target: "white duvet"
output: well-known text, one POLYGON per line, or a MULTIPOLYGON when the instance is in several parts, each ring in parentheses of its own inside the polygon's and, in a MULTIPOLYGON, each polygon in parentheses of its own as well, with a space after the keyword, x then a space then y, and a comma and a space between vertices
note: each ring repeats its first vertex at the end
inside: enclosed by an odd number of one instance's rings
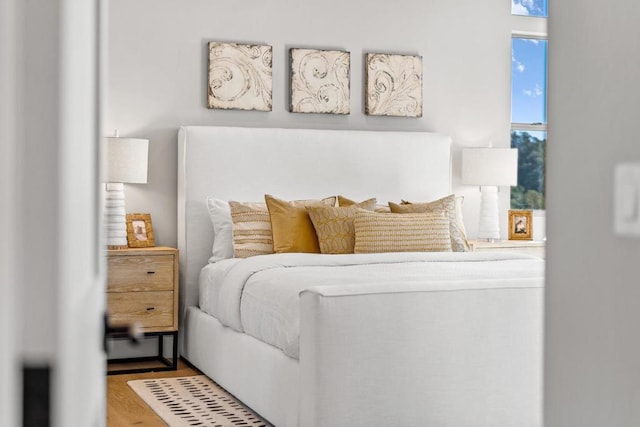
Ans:
POLYGON ((490 253, 399 253, 332 255, 308 254, 278 254, 257 256, 245 259, 228 259, 207 265, 201 270, 199 303, 201 310, 215 317, 223 324, 281 349, 290 357, 299 358, 299 293, 315 287, 335 287, 337 292, 352 285, 367 286, 375 293, 382 283, 387 293, 391 283, 398 293, 417 290, 439 292, 446 291, 533 287, 543 287, 544 261, 537 258, 516 254, 490 253))

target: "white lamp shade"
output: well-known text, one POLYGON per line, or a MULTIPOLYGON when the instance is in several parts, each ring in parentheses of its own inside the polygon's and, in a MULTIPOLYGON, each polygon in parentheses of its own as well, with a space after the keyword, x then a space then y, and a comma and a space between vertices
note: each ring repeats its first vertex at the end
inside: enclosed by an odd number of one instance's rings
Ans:
POLYGON ((505 148, 471 148, 462 150, 462 184, 485 186, 517 186, 518 153, 517 149, 505 148))
POLYGON ((116 183, 132 183, 147 184, 148 158, 148 145, 149 141, 146 139, 106 137, 106 171, 105 182, 116 183))

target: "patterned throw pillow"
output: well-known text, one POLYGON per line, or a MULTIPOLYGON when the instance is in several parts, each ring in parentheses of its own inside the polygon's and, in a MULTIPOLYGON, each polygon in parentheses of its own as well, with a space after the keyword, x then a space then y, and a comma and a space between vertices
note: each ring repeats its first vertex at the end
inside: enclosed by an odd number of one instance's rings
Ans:
POLYGON ((307 206, 335 206, 336 198, 332 197, 320 200, 304 200, 291 202, 279 199, 269 195, 265 195, 265 199, 269 214, 273 238, 273 249, 275 253, 301 252, 302 253, 320 253, 319 243, 311 220, 306 210, 307 206))
POLYGON ((451 242, 449 228, 449 220, 443 211, 433 211, 426 213, 414 213, 399 215, 371 212, 360 210, 356 213, 354 220, 355 240, 354 253, 404 252, 432 252, 451 251, 451 242))
POLYGON ((440 211, 444 210, 450 221, 450 234, 452 249, 455 252, 462 252, 470 250, 462 217, 462 211, 461 206, 463 198, 452 195, 430 202, 420 203, 403 202, 403 204, 398 204, 389 202, 391 212, 396 213, 421 213, 430 212, 435 210, 440 211))
POLYGON ((234 201, 230 201, 229 204, 231 212, 233 240, 233 247, 234 257, 241 258, 245 258, 257 255, 270 254, 274 252, 273 247, 272 231, 268 209, 265 203, 252 203, 248 202, 244 203, 234 201))
MULTIPOLYGON (((371 199, 358 203, 353 203, 346 207, 329 207, 315 206, 306 208, 315 229, 319 244, 321 254, 348 254, 354 252, 355 238, 355 234, 353 222, 356 212, 360 209, 373 210, 376 205, 376 199, 371 199)), ((339 204, 341 199, 338 195, 339 204)))

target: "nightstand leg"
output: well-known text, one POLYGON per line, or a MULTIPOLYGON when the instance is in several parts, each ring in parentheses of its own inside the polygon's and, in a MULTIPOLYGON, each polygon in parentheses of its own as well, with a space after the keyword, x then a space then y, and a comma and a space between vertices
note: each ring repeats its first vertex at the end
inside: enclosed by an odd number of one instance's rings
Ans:
POLYGON ((164 335, 158 335, 158 355, 160 358, 164 358, 164 335))
POLYGON ((178 358, 178 333, 177 331, 172 334, 173 344, 173 353, 172 368, 173 370, 177 370, 178 358))

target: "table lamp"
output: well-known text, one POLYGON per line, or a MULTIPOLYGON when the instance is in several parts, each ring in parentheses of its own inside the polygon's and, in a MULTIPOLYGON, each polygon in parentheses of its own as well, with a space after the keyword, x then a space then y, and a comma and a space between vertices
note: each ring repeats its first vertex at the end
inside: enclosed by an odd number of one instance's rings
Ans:
POLYGON ((106 170, 105 182, 106 182, 104 221, 106 232, 106 242, 108 249, 124 249, 128 247, 127 237, 124 183, 146 184, 148 167, 148 139, 120 138, 116 136, 105 138, 106 170))
POLYGON ((498 186, 517 186, 518 156, 518 149, 506 148, 470 148, 462 150, 462 184, 475 185, 480 186, 481 198, 480 217, 478 235, 478 239, 484 239, 488 241, 494 241, 500 239, 499 221, 498 186))

